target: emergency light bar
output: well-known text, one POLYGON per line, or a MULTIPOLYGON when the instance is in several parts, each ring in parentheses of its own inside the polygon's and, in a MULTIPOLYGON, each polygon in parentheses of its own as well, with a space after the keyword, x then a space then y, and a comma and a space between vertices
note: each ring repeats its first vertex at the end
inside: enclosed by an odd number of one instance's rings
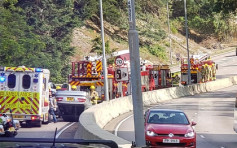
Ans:
POLYGON ((6 80, 5 76, 0 76, 0 82, 4 82, 6 80))
POLYGON ((35 68, 35 72, 43 72, 43 69, 41 68, 35 68))

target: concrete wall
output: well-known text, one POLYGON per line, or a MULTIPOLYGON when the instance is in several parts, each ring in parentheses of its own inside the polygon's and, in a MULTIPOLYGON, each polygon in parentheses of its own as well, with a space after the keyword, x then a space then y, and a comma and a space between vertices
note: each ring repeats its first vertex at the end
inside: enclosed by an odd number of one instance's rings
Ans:
MULTIPOLYGON (((103 130, 103 128, 108 122, 122 114, 130 111, 133 109, 131 95, 126 97, 120 98, 105 102, 92 107, 82 113, 79 119, 79 128, 74 138, 86 139, 91 140, 89 139, 98 140, 96 139, 112 140, 116 142, 120 147, 131 147, 131 142, 125 140, 114 135, 107 131, 103 130)), ((143 92, 143 99, 144 105, 156 104, 156 103, 168 100, 185 96, 188 96, 200 93, 212 91, 231 86, 237 84, 237 76, 228 78, 222 79, 211 82, 186 86, 175 87, 146 92, 143 92)))

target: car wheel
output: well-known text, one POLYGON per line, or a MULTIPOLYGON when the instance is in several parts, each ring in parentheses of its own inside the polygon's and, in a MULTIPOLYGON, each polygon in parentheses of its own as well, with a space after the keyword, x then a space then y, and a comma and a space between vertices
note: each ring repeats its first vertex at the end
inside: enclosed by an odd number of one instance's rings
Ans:
POLYGON ((37 127, 41 127, 42 125, 42 121, 40 119, 36 124, 37 127))

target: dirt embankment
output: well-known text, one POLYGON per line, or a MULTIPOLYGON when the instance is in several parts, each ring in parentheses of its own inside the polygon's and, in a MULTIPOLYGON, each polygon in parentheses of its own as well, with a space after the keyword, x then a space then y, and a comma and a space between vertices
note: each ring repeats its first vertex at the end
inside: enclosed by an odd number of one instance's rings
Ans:
MULTIPOLYGON (((100 28, 97 26, 100 26, 98 18, 95 18, 91 21, 87 21, 85 26, 73 30, 71 46, 76 48, 75 55, 71 59, 71 61, 77 61, 82 60, 84 56, 91 55, 95 55, 95 53, 90 53, 93 46, 92 40, 99 36, 100 36, 100 28)), ((206 37, 195 32, 190 29, 189 42, 189 47, 190 55, 195 54, 204 53, 208 53, 210 54, 218 50, 221 50, 230 46, 237 46, 231 43, 222 43, 213 37, 206 37)), ((106 22, 104 22, 105 37, 105 41, 109 40, 110 46, 111 49, 115 49, 120 50, 128 49, 127 32, 129 31, 121 30, 117 27, 110 24, 106 22), (116 38, 114 34, 116 34, 116 38)), ((179 56, 183 57, 187 56, 187 47, 185 34, 178 33, 171 35, 171 42, 172 60, 176 62, 177 57, 179 56)), ((158 57, 156 57, 147 52, 141 52, 140 56, 144 59, 149 60, 154 63, 157 64, 161 62, 158 57)), ((166 45, 168 61, 163 64, 169 64, 169 56, 170 48, 166 45)), ((166 42, 170 42, 168 38, 166 38, 166 42)), ((139 35, 140 38, 143 35, 139 35)))

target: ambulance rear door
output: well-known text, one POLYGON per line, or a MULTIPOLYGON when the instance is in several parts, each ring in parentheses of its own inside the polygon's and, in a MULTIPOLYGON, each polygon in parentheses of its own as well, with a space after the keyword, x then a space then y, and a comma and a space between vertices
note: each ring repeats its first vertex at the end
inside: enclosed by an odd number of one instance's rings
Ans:
POLYGON ((38 109, 37 105, 38 103, 34 101, 33 94, 33 81, 34 73, 32 72, 20 72, 19 75, 19 81, 18 85, 19 89, 18 88, 19 93, 18 108, 18 110, 21 114, 26 115, 33 115, 38 114, 38 109))
POLYGON ((1 99, 0 106, 1 106, 0 111, 2 113, 10 113, 10 108, 12 111, 12 113, 16 113, 18 110, 18 84, 17 79, 18 81, 19 77, 14 71, 12 72, 8 72, 2 73, 4 76, 5 81, 1 82, 1 92, 0 101, 1 99))

